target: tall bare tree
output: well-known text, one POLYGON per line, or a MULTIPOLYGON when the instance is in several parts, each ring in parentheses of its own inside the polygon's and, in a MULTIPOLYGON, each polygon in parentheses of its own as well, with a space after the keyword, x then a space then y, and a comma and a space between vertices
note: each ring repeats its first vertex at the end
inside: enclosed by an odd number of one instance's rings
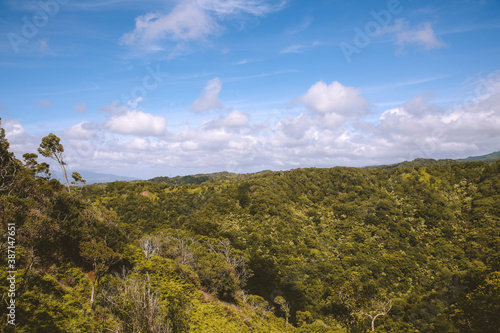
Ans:
POLYGON ((15 181, 15 175, 18 169, 14 158, 13 153, 9 152, 8 150, 10 146, 9 143, 5 137, 5 130, 1 126, 1 118, 0 121, 0 192, 5 191, 11 189, 15 181))
POLYGON ((63 159, 63 155, 64 149, 63 145, 60 143, 60 138, 51 132, 50 134, 43 138, 41 143, 38 149, 38 151, 42 156, 46 157, 51 158, 57 161, 61 168, 65 182, 67 186, 69 192, 71 192, 70 185, 67 175, 65 166, 66 164, 63 159))

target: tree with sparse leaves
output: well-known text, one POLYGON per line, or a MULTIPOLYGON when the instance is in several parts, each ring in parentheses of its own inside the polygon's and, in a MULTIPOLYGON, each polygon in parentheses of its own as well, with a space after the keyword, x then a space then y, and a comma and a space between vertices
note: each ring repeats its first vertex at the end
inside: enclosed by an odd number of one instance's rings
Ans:
POLYGON ((73 180, 75 180, 71 183, 75 185, 78 184, 80 184, 82 186, 86 184, 86 180, 82 178, 82 176, 77 172, 73 172, 72 175, 73 180))
POLYGON ((5 130, 1 126, 1 118, 0 121, 0 192, 6 191, 11 188, 15 181, 15 175, 18 168, 17 167, 14 157, 12 153, 8 151, 10 145, 8 141, 5 136, 5 130))
POLYGON ((288 328, 289 323, 290 311, 290 307, 288 303, 282 296, 278 296, 274 299, 274 303, 280 305, 280 310, 285 313, 285 317, 286 327, 288 328))
POLYGON ((81 251, 81 256, 88 262, 92 265, 93 271, 92 275, 90 277, 92 284, 92 291, 91 295, 90 304, 93 305, 95 298, 94 296, 95 292, 95 285, 99 283, 100 278, 106 273, 109 268, 109 266, 115 262, 119 259, 119 255, 106 245, 102 239, 97 240, 93 239, 90 241, 80 243, 81 251))
POLYGON ((38 151, 42 156, 46 157, 51 158, 57 161, 61 168, 65 182, 67 186, 69 192, 71 192, 70 185, 67 175, 65 166, 66 164, 63 159, 63 155, 64 149, 63 145, 60 143, 60 138, 51 132, 50 134, 43 138, 41 143, 38 149, 38 151))

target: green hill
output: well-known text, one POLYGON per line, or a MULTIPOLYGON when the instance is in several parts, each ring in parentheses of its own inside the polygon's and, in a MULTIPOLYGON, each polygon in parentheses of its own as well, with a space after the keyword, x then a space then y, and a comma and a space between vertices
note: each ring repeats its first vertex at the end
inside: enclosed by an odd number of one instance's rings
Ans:
POLYGON ((500 152, 495 152, 486 155, 476 156, 472 156, 465 159, 439 159, 439 160, 419 158, 412 161, 406 161, 394 164, 389 165, 371 166, 366 168, 376 168, 387 169, 399 167, 418 166, 428 166, 443 165, 447 165, 455 163, 468 162, 484 162, 489 163, 494 162, 500 159, 500 152))
POLYGON ((496 161, 500 159, 500 151, 492 153, 486 155, 478 156, 472 156, 465 159, 463 159, 457 160, 461 162, 468 161, 475 161, 492 162, 496 161))
POLYGON ((255 173, 245 174, 241 174, 231 173, 224 171, 226 172, 222 172, 207 174, 200 174, 184 176, 168 177, 156 177, 149 180, 152 182, 159 183, 163 183, 171 185, 198 185, 207 182, 212 181, 212 182, 221 180, 234 181, 238 181, 264 174, 271 171, 263 171, 255 173))

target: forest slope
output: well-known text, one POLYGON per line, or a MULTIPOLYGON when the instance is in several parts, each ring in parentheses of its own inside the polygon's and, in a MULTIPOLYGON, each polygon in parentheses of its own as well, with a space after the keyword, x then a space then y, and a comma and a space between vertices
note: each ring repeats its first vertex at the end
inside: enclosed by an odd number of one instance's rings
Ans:
MULTIPOLYGON (((233 247, 245 255, 252 274, 244 288, 251 294, 259 295, 272 304, 276 296, 283 296, 290 306, 291 320, 296 325, 304 315, 312 322, 317 319, 333 327, 342 326, 352 332, 364 332, 369 325, 369 314, 377 312, 384 302, 393 304, 390 312, 376 321, 379 331, 424 331, 428 332, 489 331, 498 323, 492 309, 483 304, 483 288, 497 288, 491 296, 498 304, 498 282, 500 239, 500 162, 432 163, 422 167, 418 162, 387 169, 377 168, 361 169, 340 167, 329 169, 300 169, 283 172, 270 172, 247 179, 233 181, 223 180, 197 185, 174 186, 149 182, 119 183, 84 188, 85 197, 115 212, 121 220, 137 229, 137 234, 155 234, 165 229, 185 230, 195 236, 228 239, 233 247), (492 314, 488 321, 474 320, 480 314, 492 314)), ((284 314, 276 310, 278 316, 284 314)))

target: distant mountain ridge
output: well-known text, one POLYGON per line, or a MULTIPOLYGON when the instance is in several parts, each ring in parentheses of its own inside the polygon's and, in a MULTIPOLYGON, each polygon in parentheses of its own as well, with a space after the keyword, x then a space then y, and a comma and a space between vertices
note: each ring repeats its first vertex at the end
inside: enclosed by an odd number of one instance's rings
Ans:
MULTIPOLYGON (((128 177, 111 174, 99 173, 90 171, 68 170, 68 177, 70 181, 72 181, 71 174, 76 171, 81 175, 84 180, 86 180, 86 184, 107 183, 117 181, 130 181, 139 180, 139 178, 128 177)), ((64 183, 64 179, 60 171, 53 171, 53 178, 57 179, 62 183, 64 183)))
POLYGON ((467 158, 463 159, 437 159, 439 160, 432 159, 418 158, 412 161, 406 161, 398 163, 387 165, 383 165, 369 166, 365 168, 376 168, 387 169, 399 167, 412 166, 426 166, 443 165, 447 165, 456 163, 471 162, 485 162, 487 163, 494 162, 500 159, 500 151, 492 153, 478 156, 471 156, 467 158))
POLYGON ((266 170, 255 173, 242 174, 232 173, 226 171, 208 174, 199 174, 183 176, 169 177, 156 177, 148 180, 157 183, 165 183, 171 185, 198 185, 204 183, 208 181, 217 181, 221 180, 236 181, 243 180, 249 178, 267 173, 273 171, 266 170))
MULTIPOLYGON (((217 181, 221 180, 236 181, 247 179, 268 173, 274 171, 265 170, 260 172, 244 174, 231 173, 226 171, 207 174, 199 174, 183 176, 169 177, 155 177, 148 180, 157 183, 165 183, 171 185, 198 185, 210 181, 217 181)), ((485 162, 493 162, 500 159, 500 151, 488 154, 479 156, 472 156, 465 159, 439 159, 439 160, 419 158, 412 161, 406 161, 389 165, 368 166, 364 168, 377 168, 388 169, 398 167, 414 165, 422 166, 443 165, 464 162, 482 161, 485 162)))
POLYGON ((463 162, 476 161, 493 162, 500 159, 500 151, 498 151, 486 155, 476 156, 472 156, 465 159, 460 159, 456 161, 463 162))

